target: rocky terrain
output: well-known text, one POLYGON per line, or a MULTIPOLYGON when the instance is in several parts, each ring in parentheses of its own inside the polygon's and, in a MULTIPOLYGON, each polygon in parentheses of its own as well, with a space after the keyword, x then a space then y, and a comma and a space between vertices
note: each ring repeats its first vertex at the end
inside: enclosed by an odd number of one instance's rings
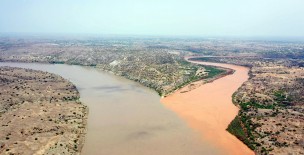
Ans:
POLYGON ((174 91, 175 89, 188 83, 194 79, 198 79, 205 75, 196 74, 202 67, 186 62, 183 58, 181 50, 167 49, 157 45, 154 40, 144 39, 124 39, 88 40, 90 41, 74 40, 55 41, 53 40, 9 40, 2 38, 2 44, 0 44, 0 61, 36 62, 51 63, 64 63, 68 64, 92 66, 102 70, 109 71, 115 74, 141 83, 146 86, 154 89, 162 96, 174 91))
POLYGON ((7 67, 0 67, 0 126, 0 154, 80 154, 83 145, 86 126, 86 121, 88 113, 88 108, 79 101, 79 93, 74 85, 61 77, 50 73, 26 69, 7 67))
POLYGON ((200 60, 219 62, 229 63, 248 66, 251 68, 250 73, 250 79, 242 85, 234 95, 233 99, 235 104, 239 105, 241 110, 236 118, 230 125, 228 130, 240 139, 259 154, 304 154, 304 75, 303 60, 287 59, 279 59, 275 58, 271 59, 257 58, 219 58, 201 58, 200 60))
MULTIPOLYGON (((304 43, 299 41, 241 40, 237 39, 175 38, 138 38, 134 37, 94 38, 61 39, 0 37, 0 61, 36 62, 49 63, 61 63, 91 66, 131 79, 156 90, 162 97, 198 79, 212 77, 213 73, 220 73, 219 71, 189 63, 184 60, 185 55, 212 56, 199 59, 206 61, 229 63, 250 67, 250 79, 241 86, 233 97, 233 102, 241 108, 240 113, 230 125, 227 130, 235 135, 258 154, 304 154, 304 117, 304 87, 304 68, 304 43)), ((189 90, 195 89, 196 85, 189 85, 189 90)))

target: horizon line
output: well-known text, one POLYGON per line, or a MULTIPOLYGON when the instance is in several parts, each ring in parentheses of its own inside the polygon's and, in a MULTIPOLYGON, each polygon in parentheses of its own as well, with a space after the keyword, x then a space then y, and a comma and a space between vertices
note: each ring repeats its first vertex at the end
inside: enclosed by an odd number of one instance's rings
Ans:
POLYGON ((239 40, 237 39, 244 40, 256 40, 263 41, 261 40, 270 41, 304 41, 304 36, 283 36, 277 35, 279 36, 271 35, 273 36, 254 35, 248 36, 250 35, 199 35, 201 34, 196 35, 188 34, 190 35, 176 34, 129 34, 119 33, 115 34, 107 33, 92 33, 74 32, 76 33, 68 32, 67 33, 61 32, 0 32, 0 37, 2 37, 6 35, 6 37, 12 37, 10 36, 19 37, 57 37, 55 36, 62 37, 93 37, 97 38, 112 37, 134 37, 145 38, 143 37, 152 38, 166 38, 187 39, 224 39, 239 40))

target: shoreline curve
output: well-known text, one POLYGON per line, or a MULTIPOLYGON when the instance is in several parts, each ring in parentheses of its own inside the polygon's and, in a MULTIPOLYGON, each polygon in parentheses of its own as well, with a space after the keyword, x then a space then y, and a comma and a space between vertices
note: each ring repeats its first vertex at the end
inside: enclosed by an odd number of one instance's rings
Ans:
POLYGON ((200 134, 202 139, 209 142, 220 150, 221 154, 242 155, 254 155, 254 152, 238 139, 227 131, 226 130, 231 121, 238 115, 239 108, 232 103, 232 95, 243 83, 249 79, 249 68, 230 64, 196 61, 190 61, 189 58, 195 58, 193 57, 185 57, 186 61, 193 63, 218 67, 228 68, 234 70, 234 73, 219 78, 209 83, 203 84, 192 90, 185 93, 183 92, 189 85, 182 88, 160 100, 166 107, 174 112, 190 126, 193 129, 200 134))

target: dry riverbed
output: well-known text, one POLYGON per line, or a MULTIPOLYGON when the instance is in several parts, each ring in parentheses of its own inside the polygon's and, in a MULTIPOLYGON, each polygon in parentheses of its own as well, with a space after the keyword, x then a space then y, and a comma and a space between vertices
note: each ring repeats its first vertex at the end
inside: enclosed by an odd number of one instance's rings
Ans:
POLYGON ((79 94, 76 88, 73 84, 59 76, 50 73, 28 69, 24 69, 11 67, 0 67, 0 93, 1 97, 0 104, 0 154, 80 154, 84 141, 86 122, 88 111, 87 107, 79 102, 79 94))

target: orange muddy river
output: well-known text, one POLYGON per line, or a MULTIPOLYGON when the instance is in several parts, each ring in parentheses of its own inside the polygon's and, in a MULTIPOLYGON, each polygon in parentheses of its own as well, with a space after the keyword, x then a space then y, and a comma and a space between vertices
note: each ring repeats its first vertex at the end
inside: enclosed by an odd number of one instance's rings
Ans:
POLYGON ((235 70, 233 74, 218 79, 210 83, 204 84, 193 90, 186 92, 184 92, 187 86, 164 98, 161 101, 164 105, 179 115, 179 117, 186 121, 189 126, 196 131, 199 132, 202 139, 218 147, 221 152, 220 154, 243 155, 250 155, 255 154, 250 149, 239 140, 228 132, 225 130, 237 114, 239 109, 232 102, 232 95, 249 77, 248 75, 249 69, 245 67, 228 64, 215 63, 192 61, 189 62, 207 65, 218 66, 235 70))
POLYGON ((57 64, 13 63, 0 63, 0 66, 9 66, 27 68, 51 72, 60 75, 75 84, 80 93, 80 100, 89 107, 89 112, 86 139, 82 153, 84 155, 199 155, 254 154, 248 148, 237 139, 225 130, 232 119, 236 116, 238 109, 231 102, 231 96, 242 83, 248 79, 248 69, 244 67, 221 64, 211 64, 218 65, 236 70, 235 74, 224 77, 202 86, 187 93, 179 93, 181 90, 165 98, 161 99, 156 92, 137 83, 102 71, 98 71, 94 68, 57 64))
POLYGON ((220 149, 206 141, 200 139, 200 134, 188 126, 186 122, 181 119, 172 111, 166 108, 160 101, 160 97, 156 92, 133 81, 88 67, 58 64, 15 63, 0 63, 0 66, 8 66, 26 68, 45 71, 57 74, 71 81, 78 89, 80 93, 80 101, 89 107, 89 111, 86 138, 84 146, 81 155, 215 155, 220 154, 220 149))

